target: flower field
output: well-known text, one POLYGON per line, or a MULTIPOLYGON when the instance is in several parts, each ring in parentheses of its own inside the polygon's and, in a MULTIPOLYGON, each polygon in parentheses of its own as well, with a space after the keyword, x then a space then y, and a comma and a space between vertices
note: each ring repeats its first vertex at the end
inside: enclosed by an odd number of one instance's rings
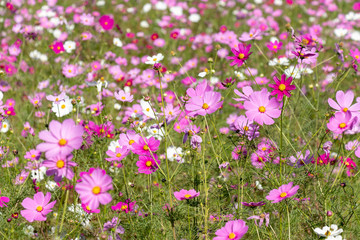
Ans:
POLYGON ((87 0, 0 0, 0 239, 114 239, 165 239, 184 240, 203 239, 226 240, 252 239, 267 240, 360 239, 360 177, 358 169, 360 154, 360 71, 360 2, 351 0, 199 0, 190 1, 170 0, 87 0))

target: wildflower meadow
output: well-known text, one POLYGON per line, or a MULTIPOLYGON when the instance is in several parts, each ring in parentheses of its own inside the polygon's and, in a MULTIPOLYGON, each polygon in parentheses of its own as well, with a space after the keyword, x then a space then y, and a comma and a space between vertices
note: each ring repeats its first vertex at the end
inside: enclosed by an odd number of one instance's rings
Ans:
POLYGON ((66 239, 79 240, 94 239, 123 240, 133 239, 208 240, 271 240, 360 239, 360 177, 358 169, 360 152, 360 2, 355 0, 66 0, 0 0, 0 239, 66 239))

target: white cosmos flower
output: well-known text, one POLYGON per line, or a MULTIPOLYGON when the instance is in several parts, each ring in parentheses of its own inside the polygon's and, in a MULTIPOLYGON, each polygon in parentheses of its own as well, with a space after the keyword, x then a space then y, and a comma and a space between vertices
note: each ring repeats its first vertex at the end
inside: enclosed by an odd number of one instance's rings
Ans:
POLYGON ((10 126, 10 122, 6 119, 2 121, 2 126, 0 132, 5 133, 9 130, 10 126))
POLYGON ((351 39, 354 41, 360 41, 360 32, 358 31, 353 31, 351 35, 351 39))
POLYGON ((145 20, 144 20, 140 22, 140 26, 144 28, 149 28, 149 23, 145 20))
POLYGON ((207 72, 202 72, 198 74, 198 76, 203 78, 204 77, 207 75, 207 72))
POLYGON ((194 13, 189 16, 189 20, 192 22, 196 22, 195 23, 199 22, 201 17, 200 16, 199 14, 195 13, 194 13))
POLYGON ((348 32, 348 30, 346 29, 340 28, 336 28, 334 31, 335 36, 336 36, 340 38, 345 36, 348 32))
POLYGON ((169 161, 173 161, 175 160, 180 163, 183 163, 184 161, 182 157, 183 155, 183 149, 180 147, 171 146, 167 148, 167 159, 168 157, 169 161))
POLYGON ((64 48, 67 53, 71 53, 74 49, 75 51, 76 45, 77 44, 73 41, 66 41, 64 44, 64 48))
POLYGON ((147 64, 152 65, 156 63, 158 63, 162 60, 164 59, 164 55, 160 53, 158 53, 158 54, 151 57, 149 56, 147 57, 147 61, 144 63, 147 64))
POLYGON ((0 91, 0 102, 3 98, 3 93, 4 92, 0 91))
POLYGON ((285 70, 284 73, 288 76, 286 77, 290 77, 290 76, 294 78, 295 79, 300 79, 301 75, 301 70, 297 67, 291 66, 285 70))
POLYGON ((70 99, 68 98, 61 101, 61 103, 57 104, 54 101, 52 104, 52 110, 56 115, 57 117, 61 117, 65 116, 71 112, 72 112, 73 108, 73 106, 70 99))
POLYGON ((57 182, 52 181, 48 181, 45 185, 48 190, 53 191, 59 186, 55 183, 57 182))
POLYGON ((326 226, 321 229, 319 228, 315 228, 314 231, 317 235, 322 237, 326 237, 326 239, 342 239, 342 237, 340 236, 341 238, 334 238, 339 235, 343 232, 343 229, 338 229, 338 226, 334 224, 333 223, 330 227, 326 226))
POLYGON ((147 131, 149 134, 150 135, 146 137, 149 138, 153 137, 161 141, 163 137, 165 134, 164 128, 162 127, 159 129, 158 130, 157 125, 153 125, 153 126, 147 128, 147 131))
POLYGON ((239 71, 235 71, 234 73, 238 79, 239 78, 241 80, 245 80, 246 79, 245 75, 241 72, 239 71))
POLYGON ((282 65, 289 65, 289 61, 288 58, 284 57, 283 57, 279 59, 277 58, 275 58, 269 61, 269 65, 271 66, 282 65))
POLYGON ((142 108, 143 114, 150 118, 155 119, 156 113, 151 106, 149 102, 142 99, 140 102, 140 104, 142 108))
POLYGON ((113 44, 118 47, 122 47, 123 45, 122 41, 118 38, 114 38, 113 40, 113 44))
POLYGON ((34 170, 31 171, 31 177, 32 179, 36 179, 37 182, 39 182, 44 179, 44 178, 46 171, 46 167, 43 166, 38 169, 34 170))

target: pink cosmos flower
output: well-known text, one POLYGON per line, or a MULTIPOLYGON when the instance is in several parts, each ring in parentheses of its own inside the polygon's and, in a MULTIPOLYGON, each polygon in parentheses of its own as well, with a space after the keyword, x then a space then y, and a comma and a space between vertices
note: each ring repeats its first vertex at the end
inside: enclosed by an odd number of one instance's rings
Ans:
POLYGON ((89 32, 83 32, 81 35, 83 41, 88 40, 90 40, 92 38, 92 34, 89 32))
POLYGON ((116 99, 122 102, 131 102, 135 99, 133 99, 133 95, 131 95, 131 94, 124 91, 125 90, 120 90, 119 92, 115 92, 115 94, 114 94, 116 99))
POLYGON ((20 174, 16 176, 15 181, 15 185, 18 185, 24 183, 29 174, 29 172, 27 172, 24 170, 22 170, 20 174))
POLYGON ((194 189, 188 190, 183 189, 178 192, 174 192, 174 195, 176 199, 180 201, 185 200, 191 199, 196 197, 200 195, 200 192, 196 192, 194 189))
POLYGON ((4 196, 1 196, 1 189, 0 191, 0 207, 5 207, 3 206, 7 207, 7 205, 5 203, 9 202, 9 198, 4 196))
POLYGON ((280 103, 274 98, 270 98, 270 94, 265 88, 260 91, 253 92, 250 96, 248 101, 244 101, 244 107, 246 110, 246 115, 248 119, 256 122, 261 125, 265 124, 268 125, 272 125, 274 122, 273 118, 277 118, 281 116, 280 103))
POLYGON ((140 137, 138 141, 138 142, 133 143, 132 148, 133 146, 133 153, 140 155, 150 155, 150 151, 153 152, 157 151, 159 147, 160 143, 160 141, 155 139, 154 137, 149 138, 144 138, 140 137))
POLYGON ((55 205, 56 201, 50 202, 51 198, 51 193, 49 192, 44 196, 43 192, 39 192, 34 195, 34 199, 28 198, 24 199, 22 203, 22 205, 25 209, 20 212, 23 217, 28 221, 30 222, 37 221, 43 221, 47 220, 46 215, 52 211, 51 208, 55 205))
POLYGON ((351 115, 350 111, 346 111, 348 112, 336 112, 334 116, 330 118, 329 123, 327 123, 327 126, 329 130, 336 134, 341 134, 345 131, 347 130, 351 130, 353 127, 355 123, 356 125, 358 118, 356 117, 352 118, 352 113, 351 115))
POLYGON ((130 130, 125 133, 120 134, 118 142, 120 146, 126 146, 127 148, 132 150, 133 148, 133 144, 137 142, 141 137, 135 131, 131 130, 130 130))
POLYGON ((257 29, 255 30, 256 29, 251 29, 249 33, 242 33, 241 37, 239 37, 239 40, 243 42, 249 41, 255 39, 255 38, 258 39, 261 37, 261 31, 257 29))
POLYGON ((206 91, 203 97, 199 96, 195 96, 191 97, 190 101, 187 102, 185 107, 187 111, 190 111, 189 116, 194 116, 199 115, 204 116, 208 114, 210 114, 216 111, 222 106, 223 102, 224 101, 220 101, 221 99, 221 94, 217 92, 211 91, 206 91))
POLYGON ((289 198, 295 195, 297 192, 299 188, 299 186, 297 185, 293 187, 293 182, 290 182, 290 183, 282 185, 279 189, 274 189, 270 191, 268 196, 266 196, 266 199, 270 201, 272 201, 272 203, 277 203, 287 198, 289 198))
POLYGON ((337 102, 330 98, 328 100, 329 105, 333 108, 339 111, 345 112, 350 111, 352 114, 357 115, 359 110, 360 110, 360 102, 358 102, 352 105, 352 103, 354 99, 354 95, 353 91, 348 91, 345 93, 342 91, 338 91, 336 94, 336 98, 337 102))
POLYGON ((359 64, 360 62, 360 51, 357 49, 353 50, 350 50, 350 56, 354 58, 354 60, 358 62, 359 64))
POLYGON ((255 215, 248 218, 247 219, 247 220, 254 219, 255 219, 255 225, 261 227, 265 219, 266 223, 266 228, 269 224, 269 216, 271 216, 267 213, 263 213, 258 216, 255 215), (257 220, 260 220, 258 224, 257 220))
POLYGON ((276 42, 270 42, 266 45, 270 51, 273 51, 275 53, 280 50, 282 49, 282 47, 283 43, 278 41, 274 41, 276 42))
POLYGON ((26 159, 32 160, 32 161, 36 160, 40 160, 39 159, 41 155, 41 152, 37 150, 33 149, 31 149, 28 153, 27 151, 24 157, 26 159))
POLYGON ((232 48, 231 50, 235 56, 228 56, 227 59, 232 60, 234 61, 230 63, 230 67, 231 66, 237 65, 239 67, 243 65, 243 64, 249 57, 252 53, 251 51, 250 53, 251 45, 251 44, 248 45, 240 43, 239 42, 238 47, 239 49, 232 48))
POLYGON ((28 135, 29 134, 30 134, 34 136, 35 135, 34 130, 31 126, 29 122, 26 122, 24 125, 24 127, 21 133, 21 134, 25 139, 28 135))
POLYGON ((65 177, 70 180, 74 177, 74 173, 71 168, 72 167, 76 166, 78 165, 70 160, 74 157, 73 156, 72 154, 66 156, 64 155, 59 154, 59 155, 54 156, 42 162, 42 166, 44 166, 48 168, 47 172, 47 175, 51 175, 55 174, 55 181, 57 182, 61 181, 61 177, 65 177))
POLYGON ((99 20, 99 22, 103 29, 107 31, 112 29, 114 24, 114 19, 107 15, 103 15, 99 20))
POLYGON ((235 220, 227 222, 223 228, 219 229, 215 232, 216 235, 217 236, 212 239, 214 240, 238 240, 242 238, 246 233, 248 231, 248 227, 244 221, 240 219, 239 220, 235 220))
POLYGON ((51 49, 57 54, 64 52, 65 50, 62 42, 56 42, 48 47, 50 47, 50 49, 51 49))
POLYGON ((78 149, 81 147, 83 139, 82 137, 84 130, 81 125, 75 125, 75 122, 71 119, 66 119, 61 123, 55 120, 52 120, 49 125, 49 130, 44 130, 39 133, 39 138, 46 142, 38 144, 36 149, 42 152, 45 152, 45 157, 50 158, 59 154, 65 156, 71 153, 74 149, 78 149))
POLYGON ((107 151, 106 154, 111 157, 109 158, 105 158, 106 160, 111 162, 112 161, 120 161, 128 155, 130 151, 131 150, 126 147, 128 146, 124 146, 122 147, 117 147, 114 152, 110 150, 107 151))
POLYGON ((78 72, 78 70, 76 66, 71 64, 67 64, 63 66, 62 71, 63 75, 67 78, 71 78, 77 76, 78 72))
POLYGON ((99 116, 102 111, 104 107, 105 106, 101 103, 103 102, 99 102, 94 104, 93 104, 89 106, 90 109, 93 116, 99 116))
POLYGON ((79 197, 83 204, 87 205, 91 209, 97 209, 99 206, 99 204, 106 205, 112 201, 112 196, 106 191, 113 189, 112 180, 110 176, 106 174, 105 170, 99 168, 92 170, 92 173, 82 175, 81 179, 82 181, 75 186, 76 192, 80 195, 79 197))
POLYGON ((132 202, 131 201, 130 199, 126 199, 125 202, 118 202, 115 206, 111 206, 111 209, 115 211, 124 211, 125 213, 132 212, 134 209, 134 207, 136 203, 136 201, 132 202))
POLYGON ((287 80, 286 78, 286 74, 284 74, 281 76, 281 80, 279 80, 277 76, 274 76, 274 78, 275 84, 269 84, 269 88, 270 87, 274 89, 271 93, 270 95, 273 96, 277 94, 277 100, 280 101, 282 100, 284 95, 285 95, 288 97, 290 97, 291 96, 290 91, 296 89, 296 86, 294 85, 290 85, 293 79, 294 78, 290 77, 287 80))
POLYGON ((154 158, 150 156, 139 156, 139 161, 136 162, 136 166, 138 166, 138 171, 139 173, 150 174, 154 172, 158 169, 158 167, 160 164, 160 160, 159 160, 157 155, 155 154, 153 154, 154 158), (155 157, 155 161, 154 159, 155 157))

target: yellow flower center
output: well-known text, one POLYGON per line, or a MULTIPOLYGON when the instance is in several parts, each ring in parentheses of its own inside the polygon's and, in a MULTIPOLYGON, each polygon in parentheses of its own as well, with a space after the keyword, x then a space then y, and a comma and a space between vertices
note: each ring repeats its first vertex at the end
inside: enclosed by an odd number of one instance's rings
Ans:
POLYGON ((66 107, 66 105, 64 104, 60 106, 62 107, 60 108, 65 109, 66 107))
POLYGON ((37 157, 33 154, 30 156, 33 158, 37 157))
POLYGON ((245 126, 243 127, 244 131, 248 131, 249 129, 249 127, 247 126, 245 126))
POLYGON ((67 140, 64 139, 60 139, 58 143, 60 146, 63 146, 67 144, 67 140))
POLYGON ((92 189, 92 193, 96 195, 100 193, 101 192, 101 188, 98 186, 96 186, 92 189))
POLYGON ((340 125, 339 123, 339 128, 343 129, 344 128, 347 126, 346 123, 341 123, 340 125))
POLYGON ((276 49, 278 48, 277 45, 274 45, 273 48, 276 49))
POLYGON ((151 161, 147 161, 146 164, 147 167, 151 167, 152 166, 152 162, 151 161))
POLYGON ((356 55, 355 58, 358 59, 360 58, 360 56, 358 55, 356 55))
POLYGON ((121 153, 117 153, 116 156, 117 158, 118 156, 118 158, 122 156, 122 154, 121 153))
POLYGON ((150 148, 146 145, 144 145, 143 148, 143 150, 148 151, 149 149, 150 148))
POLYGON ((86 206, 86 209, 89 211, 92 209, 88 206, 86 206))
POLYGON ((343 107, 343 112, 347 112, 348 110, 349 109, 345 107, 344 109, 343 107))
POLYGON ((43 208, 42 206, 38 206, 36 209, 36 211, 40 212, 44 209, 43 208))
POLYGON ((62 168, 64 167, 65 163, 63 160, 58 160, 56 164, 57 168, 61 169, 62 168))
POLYGON ((325 233, 325 237, 326 235, 327 237, 331 235, 331 232, 330 231, 326 231, 325 233))
POLYGON ((136 142, 134 140, 130 140, 129 143, 129 145, 131 145, 136 142))
POLYGON ((239 59, 242 59, 246 56, 242 53, 240 53, 238 56, 239 59))
POLYGON ((19 180, 23 180, 25 178, 21 176, 20 178, 19 176, 19 180))
POLYGON ((123 100, 127 99, 123 96, 123 97, 120 98, 123 100))
POLYGON ((287 193, 286 192, 282 192, 280 195, 281 198, 283 198, 287 196, 287 193))
POLYGON ((126 205, 124 205, 120 208, 123 210, 127 209, 129 207, 126 205))
POLYGON ((235 239, 236 236, 235 233, 230 233, 228 237, 230 239, 235 239))
POLYGON ((185 198, 190 198, 192 196, 189 194, 184 195, 185 198))
POLYGON ((284 84, 280 84, 278 88, 279 88, 280 91, 284 91, 286 89, 286 85, 284 84))
POLYGON ((59 144, 60 146, 64 146, 68 143, 67 142, 66 140, 62 138, 62 139, 59 140, 59 144))
POLYGON ((207 110, 209 107, 210 106, 206 103, 204 103, 202 107, 203 109, 207 110))
POLYGON ((267 109, 263 106, 261 106, 258 108, 259 112, 264 113, 266 110, 267 109))

